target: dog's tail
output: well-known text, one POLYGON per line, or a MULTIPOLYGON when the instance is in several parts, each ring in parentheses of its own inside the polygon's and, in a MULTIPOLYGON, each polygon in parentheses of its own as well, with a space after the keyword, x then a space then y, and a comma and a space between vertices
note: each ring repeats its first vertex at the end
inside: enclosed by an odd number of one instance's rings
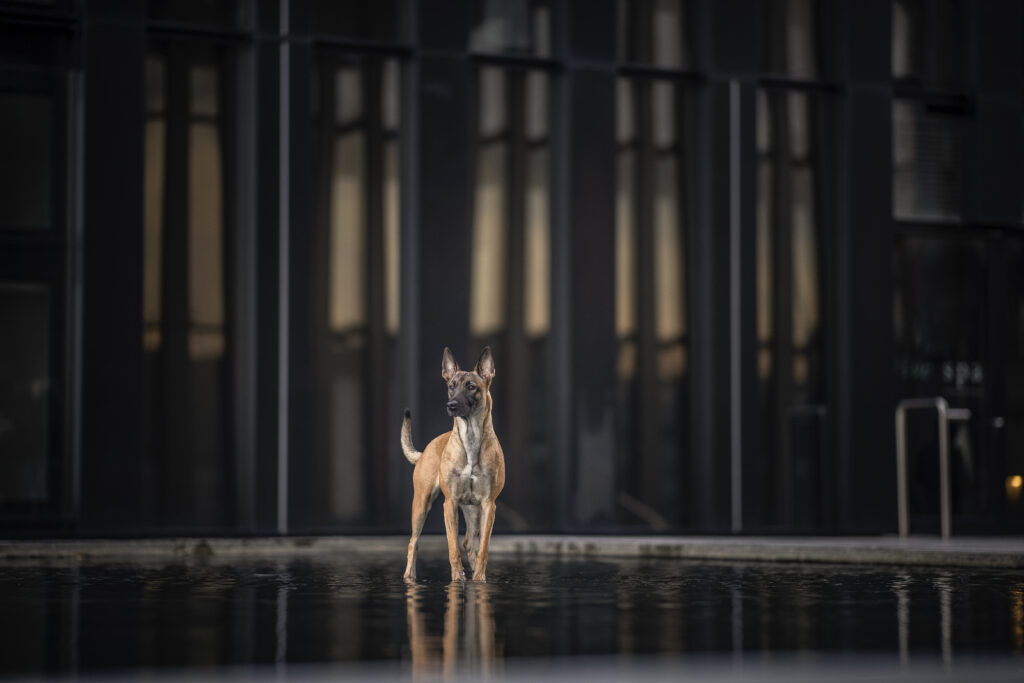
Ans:
POLYGON ((406 409, 404 415, 401 433, 401 444, 403 453, 408 461, 412 464, 416 464, 423 453, 415 449, 412 439, 411 416, 410 410, 406 409))

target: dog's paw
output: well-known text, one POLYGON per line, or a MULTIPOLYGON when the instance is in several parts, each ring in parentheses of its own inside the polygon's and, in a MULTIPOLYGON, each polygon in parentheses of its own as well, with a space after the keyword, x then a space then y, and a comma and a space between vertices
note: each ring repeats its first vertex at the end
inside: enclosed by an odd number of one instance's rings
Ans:
POLYGON ((465 572, 461 570, 454 570, 453 568, 452 575, 452 582, 465 582, 466 579, 465 572))
POLYGON ((486 583, 486 577, 485 573, 478 574, 474 573, 472 580, 476 582, 482 583, 486 583))

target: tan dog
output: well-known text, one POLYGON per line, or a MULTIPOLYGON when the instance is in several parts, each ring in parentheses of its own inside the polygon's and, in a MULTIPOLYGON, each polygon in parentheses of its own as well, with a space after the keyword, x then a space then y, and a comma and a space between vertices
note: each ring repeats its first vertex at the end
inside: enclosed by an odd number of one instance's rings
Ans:
POLYGON ((412 582, 416 577, 416 558, 421 531, 428 512, 439 491, 444 493, 444 515, 452 577, 452 581, 465 581, 465 576, 458 541, 458 510, 460 506, 467 525, 463 545, 475 581, 485 581, 489 544, 495 516, 496 500, 504 485, 505 475, 503 452, 493 429, 491 418, 492 401, 489 390, 495 371, 490 347, 485 348, 472 372, 462 372, 447 346, 443 353, 441 374, 448 387, 447 412, 454 420, 453 429, 433 439, 421 453, 412 444, 410 412, 406 410, 401 433, 401 442, 404 455, 415 467, 413 475, 412 534, 409 543, 405 579, 412 582))

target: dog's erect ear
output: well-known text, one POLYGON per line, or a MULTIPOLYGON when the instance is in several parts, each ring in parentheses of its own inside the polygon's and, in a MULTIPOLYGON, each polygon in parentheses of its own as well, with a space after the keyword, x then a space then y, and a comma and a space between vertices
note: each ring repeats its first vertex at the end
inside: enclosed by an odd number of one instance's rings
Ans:
POLYGON ((492 380, 495 374, 495 368, 492 353, 489 346, 484 348, 478 361, 475 370, 476 373, 489 384, 492 380))
POLYGON ((442 360, 442 376, 446 383, 449 383, 460 369, 456 361, 449 348, 445 347, 442 360))

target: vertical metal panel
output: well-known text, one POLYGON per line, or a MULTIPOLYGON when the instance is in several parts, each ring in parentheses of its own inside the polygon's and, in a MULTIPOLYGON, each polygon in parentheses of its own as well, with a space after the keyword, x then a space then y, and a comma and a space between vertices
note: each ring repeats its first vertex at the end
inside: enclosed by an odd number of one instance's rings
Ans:
POLYGON ((891 450, 878 445, 894 443, 891 413, 893 407, 891 285, 891 178, 878 170, 889 168, 891 107, 890 92, 882 88, 852 88, 843 101, 846 126, 845 154, 848 174, 847 233, 841 237, 848 279, 840 284, 839 329, 845 331, 841 341, 840 362, 849 369, 841 373, 839 427, 841 447, 837 472, 836 491, 840 498, 838 525, 848 530, 894 529, 890 506, 879 506, 874 499, 893 500, 895 483, 891 462, 891 450), (868 489, 876 492, 871 497, 857 494, 868 489))
POLYGON ((568 37, 567 44, 568 57, 572 59, 610 61, 616 57, 616 0, 569 0, 566 12, 568 37))
POLYGON ((236 527, 244 532, 255 530, 256 489, 257 367, 256 363, 257 299, 257 238, 255 197, 257 168, 256 119, 257 114, 256 81, 256 54, 249 48, 237 56, 236 90, 234 114, 236 119, 235 163, 236 175, 234 241, 226 247, 236 249, 232 260, 235 265, 235 284, 227 289, 236 292, 234 311, 234 337, 235 361, 230 381, 233 391, 235 413, 233 423, 235 454, 236 527))
POLYGON ((609 526, 614 523, 616 484, 615 470, 614 393, 616 345, 615 340, 614 298, 615 96, 615 79, 613 71, 581 70, 574 71, 569 78, 571 104, 570 125, 570 175, 569 188, 571 264, 570 306, 572 397, 570 420, 573 428, 574 471, 565 491, 572 499, 572 526, 609 526))
POLYGON ((723 72, 734 74, 750 74, 756 72, 758 66, 759 50, 760 13, 758 0, 716 0, 710 3, 714 67, 723 72))
POLYGON ((278 253, 279 257, 278 264, 278 408, 277 505, 276 527, 279 534, 287 533, 289 523, 289 494, 290 396, 290 339, 291 335, 290 296, 291 271, 290 266, 291 244, 290 216, 291 168, 292 164, 290 144, 291 80, 291 48, 289 38, 291 6, 288 0, 281 0, 279 33, 283 39, 279 47, 279 122, 278 154, 281 164, 278 179, 278 253))
POLYGON ((280 352, 288 359, 286 393, 282 400, 287 400, 287 422, 280 427, 288 429, 286 444, 288 448, 286 470, 279 470, 279 490, 287 492, 288 500, 278 504, 287 508, 287 531, 292 532, 309 525, 314 511, 314 500, 308 495, 313 488, 312 435, 313 431, 312 390, 313 365, 312 352, 312 298, 309 294, 307 264, 312 263, 313 213, 312 151, 311 100, 312 47, 308 42, 294 39, 294 33, 289 44, 287 71, 288 81, 281 89, 286 93, 287 113, 282 109, 281 127, 287 136, 287 143, 282 149, 282 158, 288 166, 287 192, 287 205, 281 205, 282 220, 287 220, 287 228, 282 235, 282 252, 286 251, 289 271, 282 271, 281 280, 289 290, 281 298, 286 301, 287 311, 280 323, 289 336, 280 352))
POLYGON ((118 22, 87 21, 84 29, 86 96, 85 105, 83 341, 82 410, 82 512, 79 528, 86 532, 95 529, 125 529, 139 518, 141 473, 138 455, 141 444, 139 407, 142 403, 138 379, 142 364, 141 325, 142 304, 141 239, 142 192, 143 128, 143 33, 136 27, 118 22))
MULTIPOLYGON (((419 199, 418 173, 419 147, 419 64, 411 60, 403 65, 400 77, 401 134, 400 151, 400 259, 401 274, 400 329, 397 352, 399 402, 416 416, 415 425, 423 413, 419 399, 421 382, 427 379, 419 365, 420 339, 420 324, 419 199)), ((387 457, 396 459, 399 465, 391 469, 392 505, 398 518, 404 520, 408 514, 412 491, 410 470, 403 465, 404 459, 396 447, 387 451, 387 457)), ((417 447, 423 448, 424 431, 416 429, 417 447)), ((393 444, 397 444, 398 433, 391 434, 393 444)), ((407 16, 407 22, 412 23, 413 19, 407 16)))
POLYGON ((742 474, 743 421, 742 402, 742 324, 741 287, 742 283, 741 258, 742 183, 741 162, 741 88, 738 80, 732 78, 729 83, 729 185, 730 207, 729 213, 730 277, 729 295, 730 325, 730 384, 731 416, 730 462, 731 482, 730 490, 731 508, 731 530, 736 533, 742 530, 743 497, 742 474))
POLYGON ((419 115, 418 148, 418 200, 416 220, 419 228, 418 280, 420 328, 418 375, 421 386, 419 394, 420 415, 414 415, 415 444, 422 449, 433 436, 451 429, 452 422, 444 412, 445 392, 440 377, 441 354, 445 346, 450 347, 461 365, 474 363, 464 341, 468 339, 469 271, 469 91, 470 67, 464 55, 424 53, 420 60, 420 83, 417 92, 419 115))
POLYGON ((287 357, 280 354, 281 342, 280 326, 282 307, 280 298, 281 282, 280 177, 282 173, 280 139, 281 135, 280 88, 280 46, 274 37, 258 40, 256 47, 256 111, 255 134, 258 151, 256 162, 256 181, 258 190, 253 197, 255 214, 254 223, 258 241, 255 268, 258 274, 254 295, 258 304, 256 314, 256 355, 257 373, 255 390, 257 399, 255 486, 255 529, 261 533, 276 532, 279 527, 279 503, 281 499, 279 468, 282 460, 282 429, 287 439, 286 427, 281 417, 283 387, 281 383, 282 365, 287 357), (278 191, 263 191, 274 187, 278 191))

